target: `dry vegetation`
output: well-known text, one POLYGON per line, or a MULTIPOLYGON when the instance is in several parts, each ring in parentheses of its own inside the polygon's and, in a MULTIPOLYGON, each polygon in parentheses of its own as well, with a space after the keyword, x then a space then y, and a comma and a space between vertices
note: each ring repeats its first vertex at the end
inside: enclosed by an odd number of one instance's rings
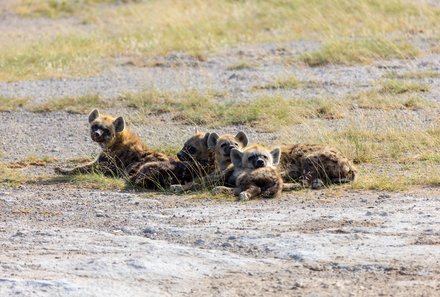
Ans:
POLYGON ((96 73, 116 56, 144 57, 162 55, 175 51, 182 51, 199 57, 232 46, 253 43, 290 41, 297 39, 314 39, 324 42, 324 47, 316 52, 302 55, 298 58, 311 65, 330 63, 341 63, 345 64, 366 63, 379 58, 407 58, 416 56, 420 52, 415 48, 398 40, 411 38, 417 31, 418 36, 434 37, 439 35, 439 10, 424 3, 412 3, 398 0, 382 1, 356 1, 344 0, 330 1, 280 0, 258 1, 227 1, 203 0, 177 1, 173 0, 125 1, 125 5, 114 5, 122 1, 102 0, 62 1, 25 0, 12 8, 19 15, 30 17, 46 16, 56 18, 70 16, 87 25, 84 29, 77 24, 67 24, 62 33, 50 32, 38 40, 4 33, 11 42, 0 50, 0 80, 36 79, 54 77, 88 75, 96 73))

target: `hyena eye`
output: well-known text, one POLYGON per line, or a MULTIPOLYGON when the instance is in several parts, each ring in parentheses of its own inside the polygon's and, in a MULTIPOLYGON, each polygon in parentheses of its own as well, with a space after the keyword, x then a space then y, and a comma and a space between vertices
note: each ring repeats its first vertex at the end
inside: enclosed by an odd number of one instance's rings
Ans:
POLYGON ((196 149, 195 147, 191 146, 189 147, 188 148, 188 152, 191 154, 195 154, 197 150, 196 149))
POLYGON ((238 146, 238 143, 234 143, 235 146, 238 146))
POLYGON ((249 158, 248 156, 248 161, 252 161, 254 158, 254 156, 250 156, 249 158))
POLYGON ((269 158, 265 155, 261 156, 265 159, 269 158))
POLYGON ((228 144, 225 143, 224 142, 221 146, 221 148, 223 148, 228 144))
POLYGON ((110 131, 107 129, 103 129, 103 134, 110 134, 110 131))

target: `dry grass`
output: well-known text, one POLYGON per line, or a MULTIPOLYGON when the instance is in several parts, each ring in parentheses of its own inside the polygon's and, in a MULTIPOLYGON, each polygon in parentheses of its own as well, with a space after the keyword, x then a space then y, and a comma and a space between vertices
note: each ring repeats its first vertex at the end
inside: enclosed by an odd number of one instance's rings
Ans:
POLYGON ((232 71, 248 69, 253 69, 257 67, 258 66, 254 63, 249 61, 242 61, 235 63, 228 66, 227 69, 228 70, 232 71))
POLYGON ((391 59, 391 58, 404 59, 413 58, 419 55, 419 50, 409 44, 392 42, 384 39, 360 39, 362 40, 335 41, 331 41, 323 46, 322 49, 312 52, 307 52, 301 55, 300 56, 300 60, 311 66, 319 66, 327 64, 341 64, 345 65, 368 64, 376 60, 391 59))
POLYGON ((413 95, 405 96, 399 96, 387 94, 383 94, 382 92, 374 90, 363 92, 357 95, 353 96, 352 100, 359 108, 366 109, 393 110, 414 110, 436 108, 440 107, 438 103, 413 95))
POLYGON ((105 190, 122 190, 132 187, 128 185, 124 179, 109 177, 96 173, 91 174, 83 174, 68 176, 60 176, 55 179, 60 182, 70 183, 79 186, 83 188, 105 190))
POLYGON ((13 111, 23 107, 27 104, 29 100, 28 99, 20 98, 9 98, 1 96, 0 97, 0 112, 7 111, 13 111))
POLYGON ((440 73, 439 72, 431 71, 425 70, 427 71, 410 71, 402 73, 394 71, 391 71, 385 74, 383 77, 389 79, 417 79, 432 78, 436 78, 440 77, 440 73))
POLYGON ((49 156, 44 156, 40 157, 32 155, 25 158, 25 159, 8 164, 8 168, 14 169, 18 168, 22 168, 30 166, 45 166, 49 164, 57 162, 57 158, 49 156))
POLYGON ((100 106, 101 108, 110 107, 112 104, 97 95, 84 95, 86 96, 74 97, 70 97, 58 99, 54 99, 46 101, 42 103, 36 104, 29 104, 25 106, 27 110, 34 112, 46 112, 61 111, 59 110, 70 112, 83 113, 88 112, 97 106, 100 106))
POLYGON ((19 172, 10 168, 5 164, 0 163, 0 188, 3 187, 7 187, 16 186, 20 184, 24 179, 24 176, 19 172))
POLYGON ((379 58, 405 58, 415 56, 418 52, 409 46, 383 41, 392 36, 396 39, 406 39, 415 33, 426 38, 438 36, 439 9, 424 3, 413 3, 397 0, 382 1, 378 0, 365 0, 359 1, 343 0, 327 1, 323 0, 311 1, 302 0, 234 1, 198 0, 179 1, 171 0, 132 2, 122 5, 107 5, 116 2, 101 0, 65 1, 25 0, 14 9, 21 15, 59 17, 70 15, 89 25, 86 29, 74 24, 68 24, 65 33, 52 33, 36 42, 20 42, 31 38, 9 35, 9 44, 0 50, 0 80, 34 79, 52 77, 61 77, 93 74, 100 70, 106 62, 111 64, 114 56, 140 57, 162 55, 175 51, 181 51, 200 56, 232 46, 244 44, 291 41, 298 39, 315 39, 329 44, 322 51, 303 58, 310 64, 335 63, 363 63, 379 58), (361 41, 344 41, 354 36, 361 41))
POLYGON ((380 92, 384 94, 389 94, 394 95, 406 93, 422 92, 426 92, 430 90, 430 86, 422 84, 409 82, 399 81, 401 80, 387 80, 383 82, 382 83, 380 92))

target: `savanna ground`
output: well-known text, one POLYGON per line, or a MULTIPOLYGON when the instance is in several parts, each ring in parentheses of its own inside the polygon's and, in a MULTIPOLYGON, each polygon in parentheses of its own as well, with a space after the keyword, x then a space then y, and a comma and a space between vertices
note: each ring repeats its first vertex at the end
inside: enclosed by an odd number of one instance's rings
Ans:
POLYGON ((386 295, 435 296, 440 289, 440 188, 440 5, 438 1, 347 1, 282 1, 222 1, 8 0, 0 2, 0 295, 51 296, 162 296, 166 295, 217 296, 289 295, 368 296, 386 295), (359 170, 357 181, 350 185, 285 193, 278 199, 239 203, 230 198, 213 196, 207 191, 179 195, 138 190, 121 180, 89 175, 66 178, 54 175, 54 166, 74 166, 88 161, 100 150, 88 137, 87 114, 93 108, 125 117, 130 126, 148 145, 173 155, 196 128, 203 131, 232 132, 244 130, 253 141, 271 145, 301 142, 324 143, 338 148, 355 162, 359 170))

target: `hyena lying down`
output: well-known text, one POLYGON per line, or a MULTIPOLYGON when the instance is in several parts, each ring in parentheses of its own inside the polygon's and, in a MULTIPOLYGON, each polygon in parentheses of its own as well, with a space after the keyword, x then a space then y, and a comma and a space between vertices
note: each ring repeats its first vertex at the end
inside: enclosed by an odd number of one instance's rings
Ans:
MULTIPOLYGON (((298 189, 304 187, 311 187, 315 189, 322 187, 327 184, 336 183, 345 183, 353 181, 355 177, 356 169, 350 161, 334 148, 320 145, 310 144, 297 144, 293 145, 285 145, 281 147, 281 156, 279 168, 282 177, 284 181, 284 190, 298 189)), ((219 174, 231 165, 231 159, 224 156, 228 153, 224 149, 228 146, 223 143, 227 142, 232 149, 231 139, 225 135, 220 137, 213 132, 208 140, 210 147, 214 149, 216 159, 217 175, 213 179, 219 179, 219 174)), ((240 132, 240 138, 246 140, 242 148, 247 145, 248 139, 245 133, 240 132)))
POLYGON ((212 152, 208 147, 208 141, 209 133, 201 133, 196 131, 196 134, 186 141, 181 151, 178 152, 177 156, 180 160, 174 160, 151 162, 143 164, 139 169, 130 176, 130 180, 135 184, 142 187, 150 189, 165 188, 175 185, 175 187, 184 187, 196 178, 199 178, 209 174, 214 171, 214 158, 212 152))
MULTIPOLYGON (((211 157, 214 156, 211 160, 211 170, 205 175, 200 175, 195 178, 193 182, 185 184, 181 183, 172 185, 171 190, 178 193, 187 190, 195 190, 201 187, 224 184, 222 172, 226 170, 232 163, 230 157, 230 153, 232 149, 243 149, 248 143, 248 139, 245 133, 240 131, 234 136, 230 134, 225 134, 220 136, 216 133, 210 133, 207 142, 207 148, 211 157)), ((193 156, 192 159, 198 158, 197 156, 193 156)))
POLYGON ((346 183, 354 181, 356 169, 352 163, 336 149, 326 146, 310 144, 296 144, 294 145, 285 145, 281 147, 282 152, 279 169, 283 178, 286 183, 291 182, 296 182, 303 186, 311 187, 315 189, 320 188, 327 184, 336 183, 346 183))
POLYGON ((219 193, 233 193, 239 196, 239 200, 247 200, 259 196, 265 198, 271 198, 279 196, 283 187, 283 181, 276 167, 278 165, 280 157, 280 149, 278 148, 271 151, 260 145, 255 144, 245 148, 241 151, 235 148, 231 150, 231 158, 233 165, 226 169, 225 174, 225 180, 227 184, 234 185, 234 189, 222 186, 214 188, 214 192, 219 193))
POLYGON ((58 174, 76 174, 98 172, 111 176, 128 177, 132 172, 136 172, 139 165, 149 162, 170 160, 167 156, 151 149, 147 146, 125 126, 125 122, 122 117, 114 118, 108 115, 101 115, 96 108, 89 115, 90 131, 92 140, 101 145, 102 151, 93 162, 85 165, 71 169, 54 168, 58 174))

